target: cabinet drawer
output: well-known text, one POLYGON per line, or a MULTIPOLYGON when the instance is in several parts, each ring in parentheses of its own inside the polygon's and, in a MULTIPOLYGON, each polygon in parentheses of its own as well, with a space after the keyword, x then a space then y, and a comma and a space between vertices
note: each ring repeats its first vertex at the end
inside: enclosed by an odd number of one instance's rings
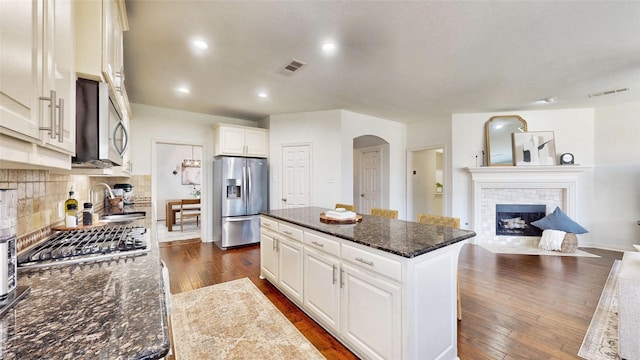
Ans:
POLYGON ((375 272, 395 280, 401 281, 401 266, 400 262, 388 258, 365 250, 360 249, 344 243, 342 245, 342 259, 350 262, 361 267, 375 272))
POLYGON ((265 217, 261 217, 260 220, 261 227, 267 228, 274 231, 278 231, 278 224, 277 222, 272 220, 265 217))
POLYGON ((305 245, 309 245, 311 247, 328 253, 337 257, 341 256, 340 255, 340 242, 334 239, 330 239, 328 235, 322 235, 316 234, 305 230, 304 235, 304 241, 305 245))
POLYGON ((303 238, 303 232, 301 229, 295 228, 292 226, 281 223, 279 223, 278 226, 278 232, 292 239, 298 240, 298 241, 302 242, 303 238))

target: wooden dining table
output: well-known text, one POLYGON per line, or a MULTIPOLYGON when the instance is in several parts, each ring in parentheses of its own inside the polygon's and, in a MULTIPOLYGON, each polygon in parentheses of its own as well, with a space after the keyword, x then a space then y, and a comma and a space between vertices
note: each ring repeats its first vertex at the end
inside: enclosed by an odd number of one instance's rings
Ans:
MULTIPOLYGON (((168 231, 172 231, 173 225, 176 224, 176 215, 180 210, 180 206, 183 199, 170 199, 172 200, 166 200, 166 226, 168 231)), ((185 209, 200 209, 200 203, 199 200, 197 204, 193 204, 185 205, 185 209)))

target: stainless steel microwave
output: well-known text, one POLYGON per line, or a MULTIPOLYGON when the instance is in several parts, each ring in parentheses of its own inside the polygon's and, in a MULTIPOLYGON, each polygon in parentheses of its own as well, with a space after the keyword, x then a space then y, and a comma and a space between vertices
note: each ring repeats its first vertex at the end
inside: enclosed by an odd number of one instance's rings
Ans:
POLYGON ((76 156, 72 158, 72 168, 105 168, 123 165, 123 156, 127 149, 129 141, 128 131, 126 127, 116 103, 110 95, 108 84, 85 79, 77 79, 76 84, 76 156))

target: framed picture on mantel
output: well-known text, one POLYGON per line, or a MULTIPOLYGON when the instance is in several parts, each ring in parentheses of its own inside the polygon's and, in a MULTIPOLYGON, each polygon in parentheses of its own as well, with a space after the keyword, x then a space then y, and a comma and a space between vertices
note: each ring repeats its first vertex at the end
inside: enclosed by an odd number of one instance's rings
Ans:
POLYGON ((543 131, 541 132, 532 132, 512 133, 512 141, 514 165, 518 166, 537 165, 556 165, 556 156, 554 136, 554 131, 543 131))

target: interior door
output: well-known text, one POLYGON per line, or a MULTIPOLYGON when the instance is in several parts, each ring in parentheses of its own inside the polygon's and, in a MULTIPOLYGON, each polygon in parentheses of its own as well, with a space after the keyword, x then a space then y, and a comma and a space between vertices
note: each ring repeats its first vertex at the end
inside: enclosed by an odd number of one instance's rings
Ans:
POLYGON ((310 205, 310 188, 311 187, 310 178, 311 167, 310 162, 310 145, 284 145, 282 148, 282 208, 305 207, 310 205))
POLYGON ((360 155, 360 203, 358 207, 360 213, 366 214, 370 213, 371 208, 376 207, 383 207, 382 202, 381 180, 382 178, 381 165, 381 148, 378 147, 374 148, 361 150, 360 155))

